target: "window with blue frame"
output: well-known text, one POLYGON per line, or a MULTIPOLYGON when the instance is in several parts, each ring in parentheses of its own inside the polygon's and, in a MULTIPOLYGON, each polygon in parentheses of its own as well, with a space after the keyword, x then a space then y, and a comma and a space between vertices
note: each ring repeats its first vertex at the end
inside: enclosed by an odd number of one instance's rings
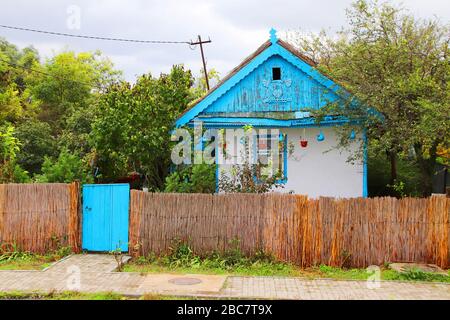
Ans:
POLYGON ((287 135, 280 133, 279 135, 267 134, 257 134, 256 153, 257 163, 261 164, 257 167, 260 170, 257 175, 266 177, 276 175, 280 175, 279 183, 285 183, 287 180, 287 135), (275 166, 272 159, 276 158, 276 164, 275 166))

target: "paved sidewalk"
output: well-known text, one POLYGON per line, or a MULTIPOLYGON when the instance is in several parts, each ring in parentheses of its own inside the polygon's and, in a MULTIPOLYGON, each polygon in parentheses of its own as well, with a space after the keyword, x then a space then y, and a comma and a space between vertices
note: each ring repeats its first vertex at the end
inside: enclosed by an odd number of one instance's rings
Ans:
POLYGON ((0 291, 38 291, 42 292, 74 290, 84 292, 115 292, 127 295, 142 295, 146 293, 172 295, 225 298, 306 299, 441 299, 450 300, 450 284, 428 283, 381 281, 380 288, 368 289, 366 281, 347 281, 324 279, 317 279, 311 280, 300 278, 278 277, 230 277, 210 275, 152 274, 128 273, 114 272, 116 265, 113 257, 109 255, 91 254, 87 255, 74 255, 60 261, 43 271, 0 271, 0 291))

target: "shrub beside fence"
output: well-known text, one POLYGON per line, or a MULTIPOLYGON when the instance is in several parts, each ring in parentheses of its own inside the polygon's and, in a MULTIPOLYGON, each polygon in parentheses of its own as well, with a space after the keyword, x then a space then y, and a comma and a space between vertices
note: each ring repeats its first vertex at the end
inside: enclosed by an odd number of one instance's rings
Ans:
POLYGON ((81 241, 79 207, 79 184, 75 182, 71 184, 54 183, 50 184, 0 184, 0 245, 7 246, 14 244, 21 250, 43 253, 61 246, 69 246, 77 253, 80 249, 81 241))
POLYGON ((146 255, 151 252, 166 253, 174 239, 180 239, 188 242, 197 253, 205 253, 214 250, 225 250, 232 239, 239 239, 241 249, 248 254, 261 250, 273 254, 276 258, 305 267, 320 264, 339 266, 365 267, 372 264, 380 265, 385 262, 404 261, 434 263, 442 267, 449 267, 449 219, 450 199, 443 197, 432 197, 424 199, 407 198, 339 199, 328 198, 310 199, 304 196, 283 194, 222 194, 218 195, 196 194, 158 194, 132 190, 130 205, 130 248, 136 248, 132 255, 146 255))

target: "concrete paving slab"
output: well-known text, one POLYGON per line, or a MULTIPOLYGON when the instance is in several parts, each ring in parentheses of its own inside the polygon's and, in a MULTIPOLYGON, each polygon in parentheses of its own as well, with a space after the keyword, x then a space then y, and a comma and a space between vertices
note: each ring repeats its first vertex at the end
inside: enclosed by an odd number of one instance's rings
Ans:
POLYGON ((310 279, 294 277, 249 277, 189 274, 149 274, 118 272, 112 272, 117 266, 113 256, 105 254, 87 254, 71 256, 51 266, 45 271, 20 271, 0 270, 0 291, 50 292, 55 291, 104 292, 114 292, 126 295, 140 296, 146 293, 179 296, 188 296, 208 298, 226 298, 247 299, 251 298, 274 299, 331 299, 336 300, 349 299, 366 300, 419 299, 439 299, 450 300, 450 284, 444 283, 384 281, 380 281, 379 287, 370 288, 367 281, 355 280, 310 279), (73 286, 78 282, 79 286, 73 286))
POLYGON ((150 274, 145 276, 145 278, 138 290, 147 293, 163 292, 169 294, 218 294, 222 289, 227 278, 226 276, 214 275, 186 274, 181 275, 179 274, 150 274))

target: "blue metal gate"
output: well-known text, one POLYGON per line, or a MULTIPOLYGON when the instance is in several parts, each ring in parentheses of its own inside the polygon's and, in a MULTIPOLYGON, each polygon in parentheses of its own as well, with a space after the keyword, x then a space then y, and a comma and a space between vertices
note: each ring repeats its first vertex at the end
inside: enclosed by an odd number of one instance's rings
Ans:
POLYGON ((123 252, 128 251, 129 198, 130 188, 128 184, 87 184, 83 186, 83 209, 82 232, 82 248, 91 251, 111 251, 120 248, 123 252))

